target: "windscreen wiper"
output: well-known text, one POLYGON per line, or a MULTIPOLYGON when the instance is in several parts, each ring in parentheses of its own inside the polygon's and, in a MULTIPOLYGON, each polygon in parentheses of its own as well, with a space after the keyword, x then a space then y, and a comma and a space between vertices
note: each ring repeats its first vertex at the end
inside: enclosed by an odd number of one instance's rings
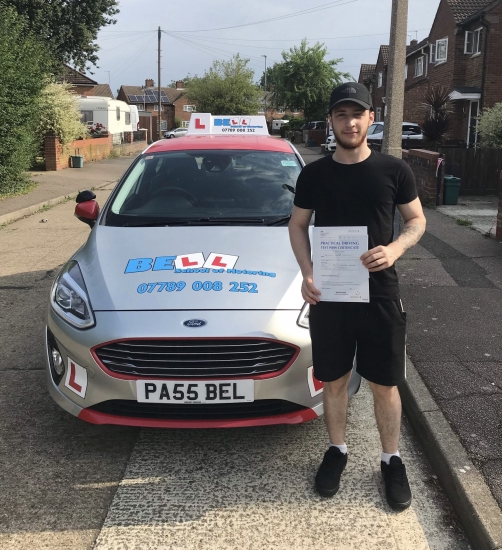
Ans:
POLYGON ((266 221, 262 218, 250 218, 242 217, 244 218, 232 217, 207 217, 205 218, 178 218, 168 219, 161 221, 150 222, 150 221, 127 223, 122 226, 127 227, 139 227, 170 226, 176 226, 181 225, 185 226, 194 225, 222 225, 245 224, 256 224, 263 225, 266 221))
POLYGON ((267 222, 266 226, 280 225, 284 224, 290 220, 291 219, 291 215, 286 215, 288 216, 279 217, 267 222))

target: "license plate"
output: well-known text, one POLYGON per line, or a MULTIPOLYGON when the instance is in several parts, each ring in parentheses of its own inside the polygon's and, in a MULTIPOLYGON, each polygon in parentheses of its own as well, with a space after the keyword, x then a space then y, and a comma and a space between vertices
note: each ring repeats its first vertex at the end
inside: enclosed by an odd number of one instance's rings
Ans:
POLYGON ((247 380, 189 381, 136 380, 137 402, 148 403, 193 404, 254 402, 254 380, 247 380))

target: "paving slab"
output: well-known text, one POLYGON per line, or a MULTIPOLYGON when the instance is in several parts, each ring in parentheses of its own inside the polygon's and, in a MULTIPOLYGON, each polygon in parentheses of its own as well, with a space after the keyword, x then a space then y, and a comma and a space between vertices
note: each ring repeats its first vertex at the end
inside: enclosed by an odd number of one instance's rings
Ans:
POLYGON ((443 549, 460 550, 470 546, 459 532, 452 513, 433 477, 422 452, 414 443, 408 427, 404 426, 401 450, 406 462, 414 495, 413 507, 401 514, 392 513, 385 502, 379 466, 380 445, 372 408, 372 401, 368 386, 364 383, 360 392, 351 402, 347 438, 349 460, 338 495, 331 499, 319 498, 313 487, 313 480, 327 442, 325 427, 321 419, 299 426, 210 431, 163 431, 143 430, 96 543, 95 550, 129 549, 143 550, 216 548, 221 549, 341 549, 376 550, 443 549))
POLYGON ((477 197, 463 196, 459 197, 458 205, 443 205, 436 207, 439 212, 456 220, 464 220, 471 223, 471 228, 485 235, 495 236, 497 214, 498 196, 481 196, 477 197))

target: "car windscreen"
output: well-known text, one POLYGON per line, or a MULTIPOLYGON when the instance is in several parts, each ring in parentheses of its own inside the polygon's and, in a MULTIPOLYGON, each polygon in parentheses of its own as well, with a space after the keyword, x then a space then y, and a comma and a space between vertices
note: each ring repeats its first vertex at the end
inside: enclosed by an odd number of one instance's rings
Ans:
POLYGON ((226 223, 266 223, 288 217, 292 210, 296 181, 301 169, 299 161, 294 153, 246 150, 202 150, 198 151, 176 151, 141 155, 115 193, 105 216, 104 225, 123 226, 190 222, 205 223, 216 223, 220 220, 226 223))

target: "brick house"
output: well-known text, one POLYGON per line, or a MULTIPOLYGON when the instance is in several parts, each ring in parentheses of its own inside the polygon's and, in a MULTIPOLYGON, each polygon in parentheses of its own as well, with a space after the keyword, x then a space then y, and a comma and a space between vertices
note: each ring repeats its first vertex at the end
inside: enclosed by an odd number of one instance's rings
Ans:
POLYGON ((375 112, 375 121, 378 122, 383 121, 386 113, 385 102, 388 64, 389 54, 389 45, 381 45, 379 51, 375 68, 374 77, 370 77, 368 86, 372 97, 373 105, 375 112))
POLYGON ((375 77, 376 65, 374 64, 361 64, 360 72, 359 75, 358 82, 366 85, 371 95, 373 92, 373 82, 375 81, 375 77))
POLYGON ((97 84, 94 89, 94 91, 93 95, 96 96, 103 97, 107 97, 111 99, 115 99, 115 98, 109 84, 97 84))
POLYGON ((260 100, 262 106, 256 114, 261 115, 265 115, 265 103, 266 105, 266 119, 269 126, 273 120, 284 119, 288 120, 293 117, 298 118, 303 118, 303 111, 292 111, 288 108, 274 107, 273 104, 273 92, 265 92, 263 96, 260 100))
POLYGON ((452 123, 450 134, 450 142, 471 147, 477 143, 477 117, 482 108, 491 107, 502 99, 502 0, 441 0, 430 32, 427 45, 423 41, 407 52, 407 69, 408 73, 405 90, 405 117, 413 121, 419 121, 419 107, 426 90, 433 86, 442 86, 449 90, 453 102, 452 123))
POLYGON ((420 41, 412 40, 407 48, 406 56, 405 77, 405 99, 403 117, 403 121, 419 123, 423 120, 425 115, 424 108, 422 104, 424 97, 429 85, 428 75, 429 69, 429 39, 428 37, 420 41))
MULTIPOLYGON (((171 130, 176 126, 174 118, 179 118, 183 127, 187 127, 190 119, 191 113, 196 110, 195 105, 188 102, 184 93, 183 81, 176 81, 176 88, 166 87, 161 87, 162 104, 161 105, 161 131, 171 130)), ((158 90, 153 79, 145 79, 145 86, 134 86, 122 85, 118 91, 117 99, 124 101, 129 104, 137 105, 141 117, 141 112, 148 113, 148 116, 152 118, 153 125, 151 129, 153 137, 157 136, 158 116, 159 111, 158 96, 158 90)))
POLYGON ((63 65, 60 77, 61 81, 71 84, 72 87, 71 92, 77 95, 85 95, 89 96, 95 95, 94 90, 98 83, 89 77, 67 65, 63 65))

